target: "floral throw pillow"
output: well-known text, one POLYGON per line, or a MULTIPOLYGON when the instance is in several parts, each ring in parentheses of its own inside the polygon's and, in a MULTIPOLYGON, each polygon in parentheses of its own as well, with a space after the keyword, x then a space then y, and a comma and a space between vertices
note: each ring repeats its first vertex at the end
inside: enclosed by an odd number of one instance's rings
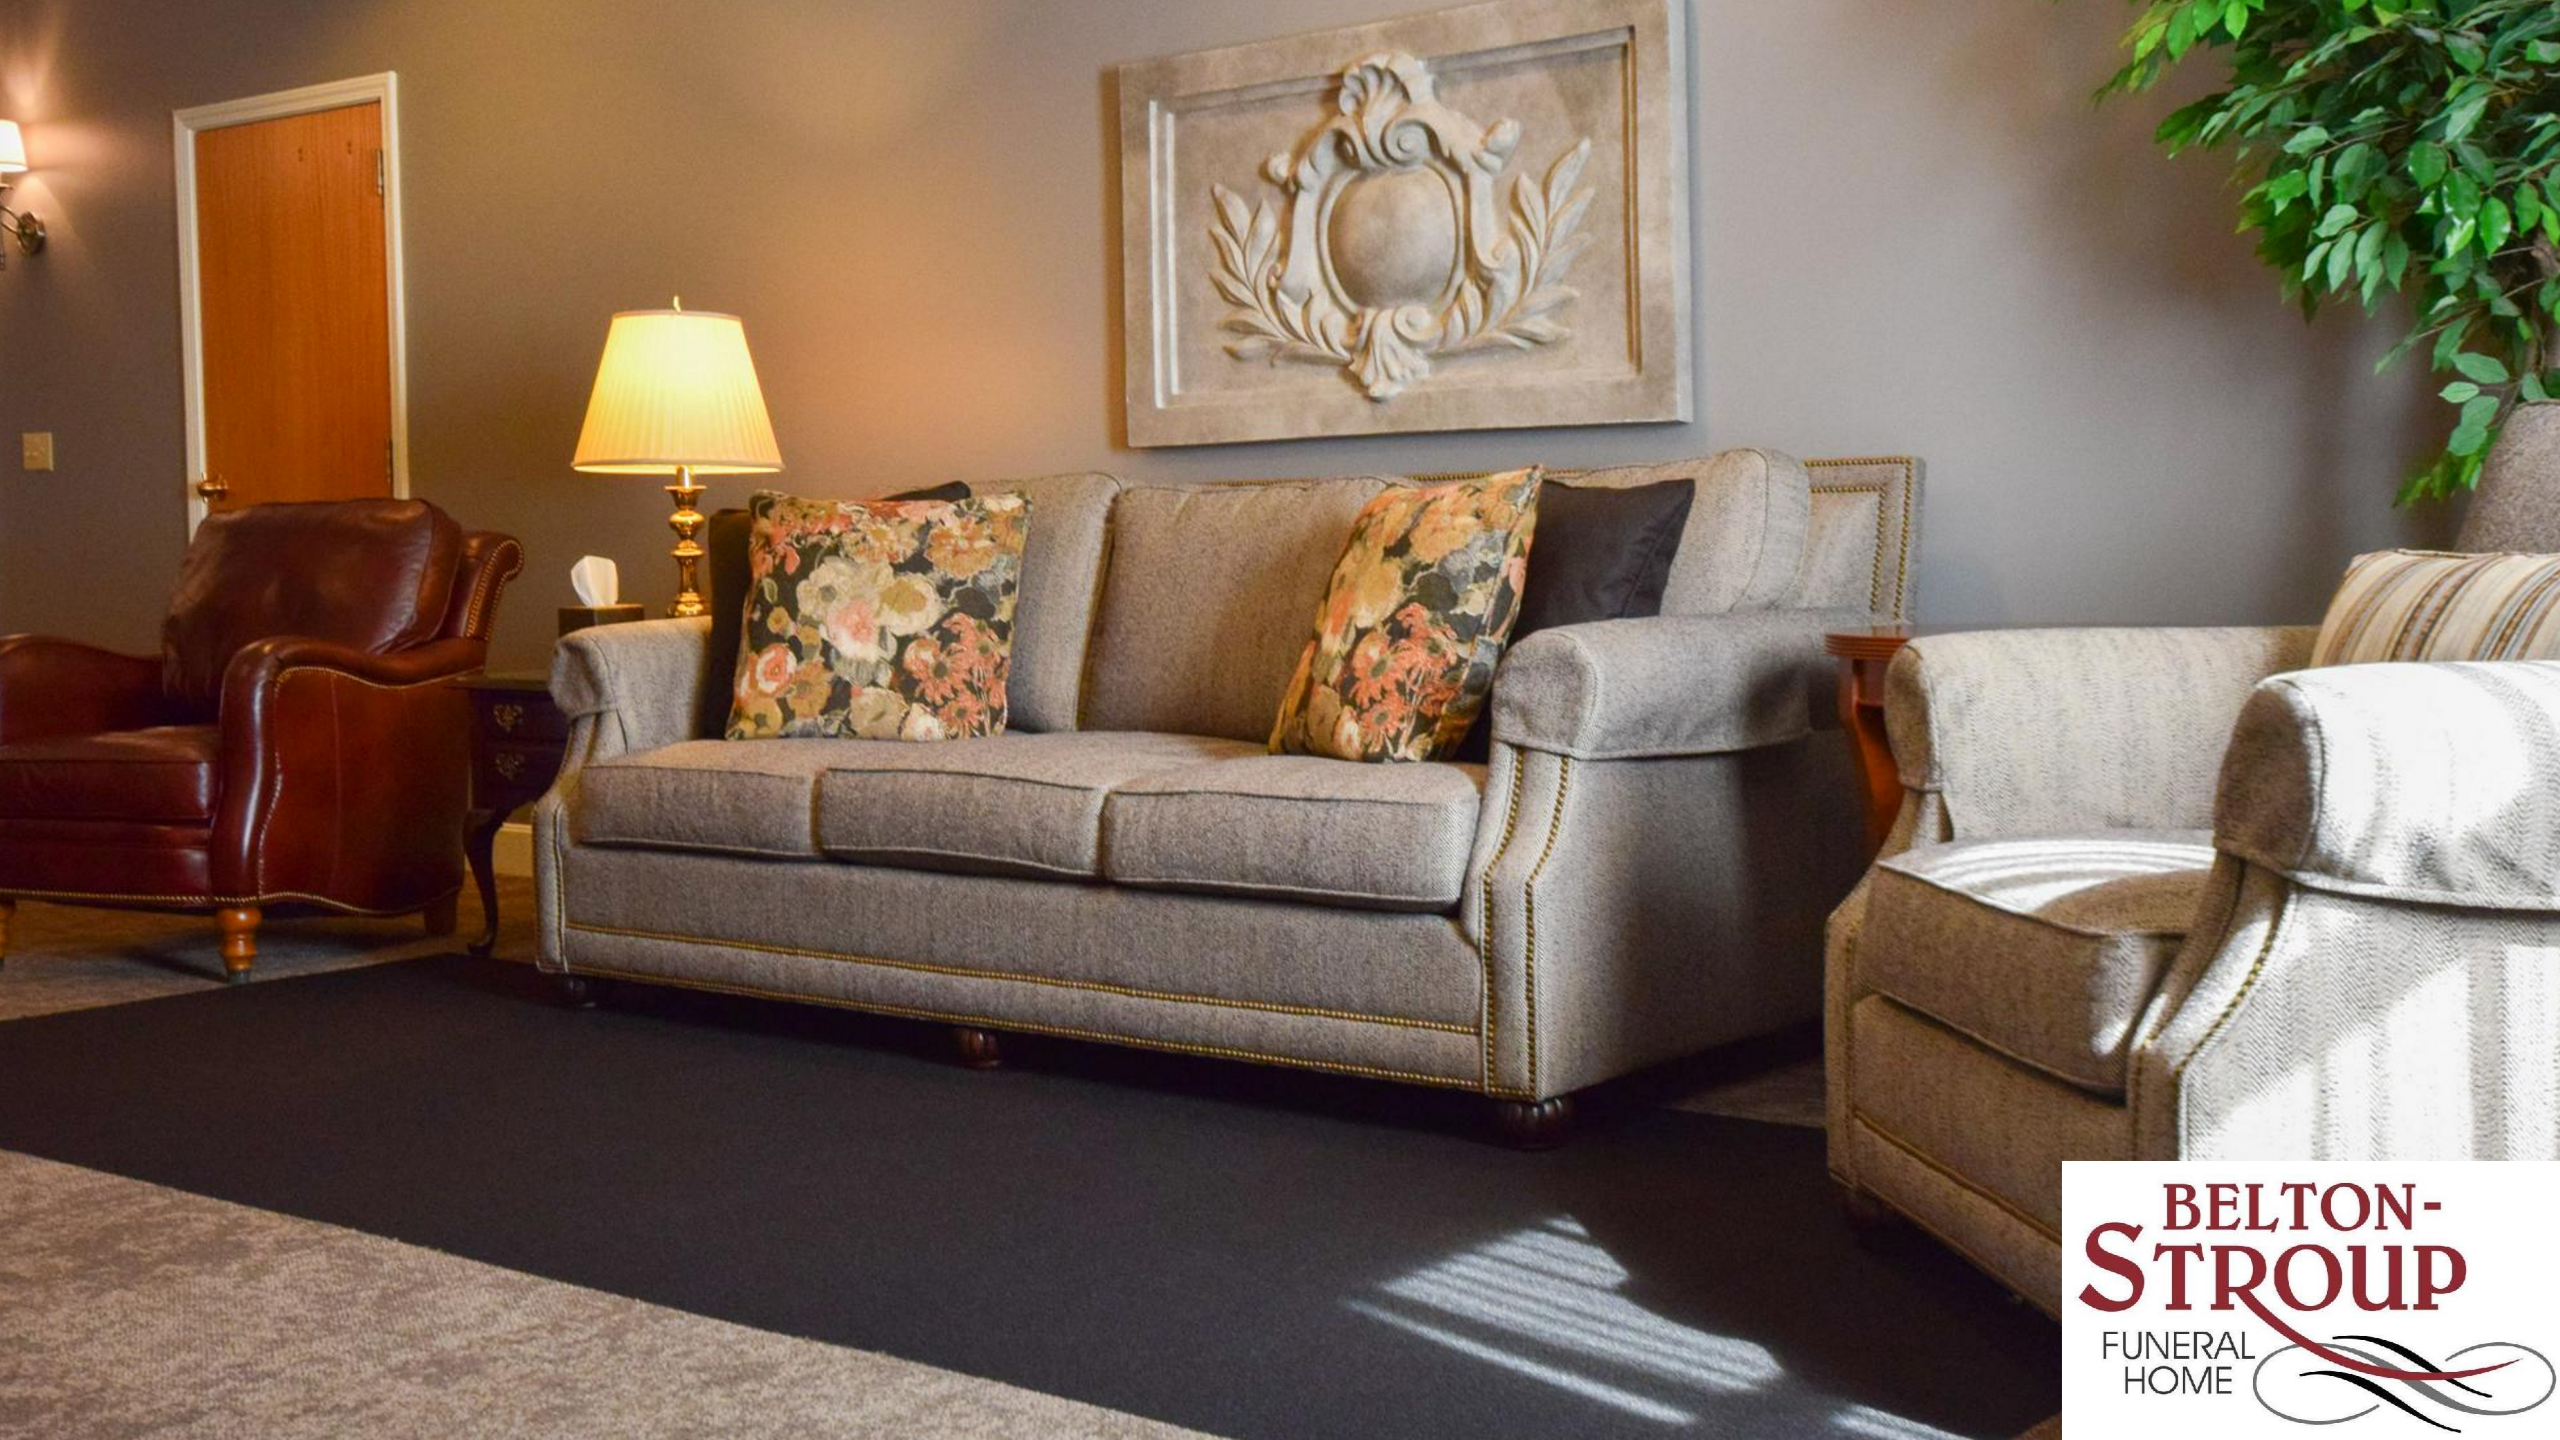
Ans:
POLYGON ((1426 761, 1454 752, 1490 693, 1495 668, 1517 615, 1543 475, 1534 467, 1459 483, 1391 489, 1370 502, 1356 519, 1308 643, 1289 685, 1269 744, 1273 753, 1304 753, 1358 761, 1426 761))
POLYGON ((788 737, 938 740, 1000 734, 1007 722, 1006 685, 1029 503, 1017 494, 952 501, 821 501, 766 492, 754 497, 742 639, 726 733, 731 740, 788 737))

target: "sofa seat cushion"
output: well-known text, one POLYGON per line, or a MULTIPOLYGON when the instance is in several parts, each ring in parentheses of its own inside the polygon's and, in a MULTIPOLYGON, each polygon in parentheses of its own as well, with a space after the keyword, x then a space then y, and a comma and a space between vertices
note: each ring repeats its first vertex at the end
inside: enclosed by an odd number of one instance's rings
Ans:
POLYGON ((212 725, 158 727, 18 742, 0 747, 0 819, 206 824, 213 818, 218 791, 219 731, 212 725))
POLYGON ((2122 1094, 2131 1033, 2185 938, 2213 859, 2207 831, 2122 831, 2076 837, 2014 838, 1925 846, 1884 861, 1876 868, 1856 962, 1862 984, 2030 1066, 2094 1091, 2122 1094))
POLYGON ((1487 772, 1482 766, 1440 763, 1360 764, 1315 757, 1266 754, 1236 757, 1135 780, 1117 787, 1103 809, 1105 874, 1115 884, 1218 892, 1347 907, 1440 912, 1454 910, 1463 888, 1487 772))
POLYGON ((1187 770, 1208 761, 1252 753, 1259 748, 1239 741, 1159 733, 1071 731, 1049 734, 1013 734, 941 744, 884 744, 837 756, 817 783, 816 814, 820 848, 833 859, 899 868, 1078 879, 1099 879, 1104 799, 1115 787, 1158 773, 1187 770))
POLYGON ((570 830, 577 843, 642 847, 798 859, 820 856, 813 819, 816 784, 832 763, 865 750, 925 748, 908 742, 831 739, 777 739, 746 742, 696 740, 618 756, 586 767, 569 810, 570 830))

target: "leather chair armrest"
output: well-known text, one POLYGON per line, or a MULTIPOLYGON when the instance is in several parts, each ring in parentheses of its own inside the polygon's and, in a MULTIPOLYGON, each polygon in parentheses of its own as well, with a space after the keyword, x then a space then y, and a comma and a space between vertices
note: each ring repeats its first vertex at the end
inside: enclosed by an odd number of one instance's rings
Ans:
POLYGON ((34 635, 0 636, 0 744, 150 726, 166 721, 160 657, 122 655, 70 640, 34 635))
POLYGON ((459 882, 461 828, 469 787, 469 705, 453 680, 482 668, 485 642, 450 637, 382 655, 308 637, 261 640, 241 650, 226 668, 221 709, 221 793, 213 843, 214 884, 224 896, 317 898, 349 908, 395 913, 418 908, 452 891, 459 882))
POLYGON ((1512 746, 1587 759, 1622 759, 1722 753, 1793 741, 1809 733, 1817 707, 1827 710, 1835 664, 1822 653, 1825 631, 1876 622, 1867 612, 1790 609, 1602 621, 1544 629, 1520 641, 1501 662, 1492 694, 1493 738, 1512 746))

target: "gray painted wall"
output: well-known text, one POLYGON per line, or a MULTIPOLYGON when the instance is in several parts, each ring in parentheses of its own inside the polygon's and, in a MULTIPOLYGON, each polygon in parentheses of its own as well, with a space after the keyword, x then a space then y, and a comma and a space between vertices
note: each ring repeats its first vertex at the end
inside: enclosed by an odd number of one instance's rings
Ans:
POLYGON ((2419 377, 2369 374, 2389 327, 2341 317, 2305 328, 2237 235, 2219 159, 2166 162, 2146 140, 2160 103, 2091 106, 2125 8, 2109 0, 1692 0, 1699 422, 1693 425, 1397 437, 1136 453, 1121 446, 1112 63, 1424 8, 1407 0, 939 0, 447 0, 0 0, 0 114, 23 121, 38 168, 16 194, 52 225, 52 250, 0 273, 0 440, 32 428, 58 433, 58 473, 0 472, 0 632, 41 629, 145 648, 184 538, 170 110, 371 71, 398 70, 403 94, 414 492, 528 542, 533 568, 506 606, 498 662, 538 662, 578 554, 618 558, 631 598, 661 603, 672 590, 661 494, 647 481, 578 476, 567 465, 608 313, 677 294, 746 316, 789 468, 781 484, 820 495, 1085 467, 1148 477, 1235 477, 1663 458, 1752 443, 1818 456, 1911 450, 1931 461, 1920 599, 1925 619, 2245 623, 2313 618, 2348 555, 2439 530, 2388 508, 2396 478, 2437 433, 2419 377))

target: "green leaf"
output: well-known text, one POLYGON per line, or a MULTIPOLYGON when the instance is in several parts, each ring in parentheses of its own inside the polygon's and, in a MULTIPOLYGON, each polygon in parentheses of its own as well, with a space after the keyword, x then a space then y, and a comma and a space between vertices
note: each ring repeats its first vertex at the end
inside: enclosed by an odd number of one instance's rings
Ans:
POLYGON ((2473 220, 2478 217, 2483 201, 2483 192, 2477 181, 2467 174, 2457 171, 2446 177, 2441 192, 2446 213, 2465 220, 2473 220))
POLYGON ((2248 20, 2249 10, 2246 0, 2228 0, 2222 19, 2223 27, 2231 38, 2237 39, 2242 36, 2248 20))
POLYGON ((2303 155, 2328 143, 2331 138, 2330 132, 2325 127, 2314 124, 2297 133, 2284 146, 2285 153, 2297 156, 2303 155))
POLYGON ((2406 159, 2406 166, 2413 181, 2423 189, 2433 189, 2444 177, 2448 168, 2446 152, 2442 146, 2430 141, 2422 141, 2411 147, 2406 159))
POLYGON ((2466 423, 2457 427, 2448 441, 2447 449, 2452 455, 2466 457, 2478 455, 2486 446, 2489 437, 2485 428, 2472 426, 2466 423))
POLYGON ((2470 134, 2482 117, 2491 95, 2487 89, 2474 87, 2471 92, 2452 104, 2446 114, 2444 139, 2449 144, 2458 142, 2470 134))
POLYGON ((2529 402, 2542 403, 2552 398, 2540 375, 2528 375, 2521 381, 2519 389, 2522 398, 2529 402))
POLYGON ((2465 428, 2489 429, 2493 426, 2504 403, 2502 397, 2492 394, 2483 394, 2464 403, 2461 408, 2461 426, 2465 428))
POLYGON ((2321 238, 2331 238, 2353 225, 2361 218, 2361 212, 2353 205, 2339 204, 2331 207, 2323 216, 2314 233, 2321 238))
POLYGON ((2458 380, 2448 384, 2439 392, 2441 399, 2454 404, 2462 404, 2481 394, 2481 387, 2476 383, 2466 380, 2458 380))
POLYGON ((2545 65, 2560 64, 2560 41, 2550 40, 2541 40, 2527 44, 2526 51, 2527 58, 2536 63, 2545 65))
POLYGON ((2513 232, 2513 223, 2509 208, 2504 201, 2492 198, 2485 203, 2480 216, 2480 247, 2485 254, 2494 255, 2501 251, 2513 232))
POLYGON ((2454 355, 2451 360, 2452 368, 2464 377, 2483 385, 2506 384, 2511 378, 2510 372, 2503 362, 2494 357, 2476 352, 2465 351, 2454 355))

